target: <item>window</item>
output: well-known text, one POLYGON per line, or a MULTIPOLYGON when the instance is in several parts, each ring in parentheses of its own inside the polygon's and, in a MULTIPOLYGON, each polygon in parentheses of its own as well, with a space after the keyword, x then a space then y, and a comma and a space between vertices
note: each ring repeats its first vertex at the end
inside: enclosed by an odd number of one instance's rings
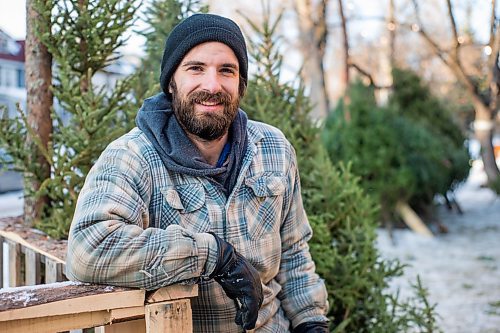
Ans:
POLYGON ((25 73, 24 69, 17 69, 17 87, 24 88, 25 86, 25 73))

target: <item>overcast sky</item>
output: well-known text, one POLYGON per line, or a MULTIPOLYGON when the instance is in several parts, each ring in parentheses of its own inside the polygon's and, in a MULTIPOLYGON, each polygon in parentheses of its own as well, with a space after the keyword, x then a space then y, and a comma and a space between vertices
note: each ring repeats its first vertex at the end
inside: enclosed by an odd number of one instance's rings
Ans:
POLYGON ((7 33, 13 37, 17 39, 24 39, 26 31, 26 26, 25 19, 26 21, 25 8, 25 0, 18 0, 14 1, 10 0, 0 0, 0 28, 7 33))

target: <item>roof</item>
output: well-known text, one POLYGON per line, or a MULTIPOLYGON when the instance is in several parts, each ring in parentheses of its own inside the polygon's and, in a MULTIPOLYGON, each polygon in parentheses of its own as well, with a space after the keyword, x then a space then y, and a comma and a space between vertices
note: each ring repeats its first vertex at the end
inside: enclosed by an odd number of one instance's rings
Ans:
POLYGON ((18 52, 3 52, 3 50, 0 51, 0 59, 15 61, 24 63, 25 61, 25 42, 26 41, 23 40, 19 41, 15 41, 19 47, 17 51, 18 52))
POLYGON ((15 40, 2 30, 0 28, 0 59, 8 60, 13 61, 25 63, 25 40, 15 40))

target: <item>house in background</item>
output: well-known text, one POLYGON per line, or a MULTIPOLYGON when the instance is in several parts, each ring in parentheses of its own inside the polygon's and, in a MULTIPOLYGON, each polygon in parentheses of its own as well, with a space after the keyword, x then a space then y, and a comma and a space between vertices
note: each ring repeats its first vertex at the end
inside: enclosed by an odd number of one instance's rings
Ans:
MULTIPOLYGON (((8 117, 14 117, 16 114, 16 104, 19 103, 24 110, 26 103, 25 74, 25 42, 15 40, 2 30, 0 28, 0 104, 7 108, 8 117)), ((22 189, 23 178, 21 174, 10 170, 1 170, 5 166, 0 165, 0 193, 5 192, 18 190, 22 189)), ((6 155, 0 148, 0 154, 6 155)))
POLYGON ((23 109, 26 103, 25 74, 25 40, 20 41, 15 40, 6 33, 0 29, 0 105, 6 106, 9 114, 12 118, 16 113, 16 103, 20 103, 23 109))

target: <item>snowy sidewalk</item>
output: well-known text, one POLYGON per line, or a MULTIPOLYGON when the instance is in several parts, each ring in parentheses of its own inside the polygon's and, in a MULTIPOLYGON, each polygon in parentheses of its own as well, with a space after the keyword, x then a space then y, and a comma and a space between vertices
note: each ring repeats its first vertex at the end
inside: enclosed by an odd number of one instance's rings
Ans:
POLYGON ((500 333, 500 199, 490 190, 479 186, 486 180, 480 163, 475 163, 468 180, 457 192, 457 200, 465 213, 461 216, 455 211, 449 211, 444 207, 439 207, 439 217, 450 232, 431 238, 418 235, 408 230, 395 230, 394 235, 396 245, 392 245, 385 230, 379 230, 378 247, 385 258, 399 258, 401 262, 408 264, 404 276, 393 281, 392 287, 400 288, 401 296, 407 295, 410 290, 409 283, 415 283, 417 274, 421 277, 423 285, 429 290, 431 303, 437 303, 437 311, 440 316, 439 323, 445 333, 500 333))
POLYGON ((18 216, 22 214, 23 210, 23 198, 22 200, 23 192, 21 191, 16 191, 14 192, 10 192, 4 193, 0 195, 0 218, 3 217, 18 216))

